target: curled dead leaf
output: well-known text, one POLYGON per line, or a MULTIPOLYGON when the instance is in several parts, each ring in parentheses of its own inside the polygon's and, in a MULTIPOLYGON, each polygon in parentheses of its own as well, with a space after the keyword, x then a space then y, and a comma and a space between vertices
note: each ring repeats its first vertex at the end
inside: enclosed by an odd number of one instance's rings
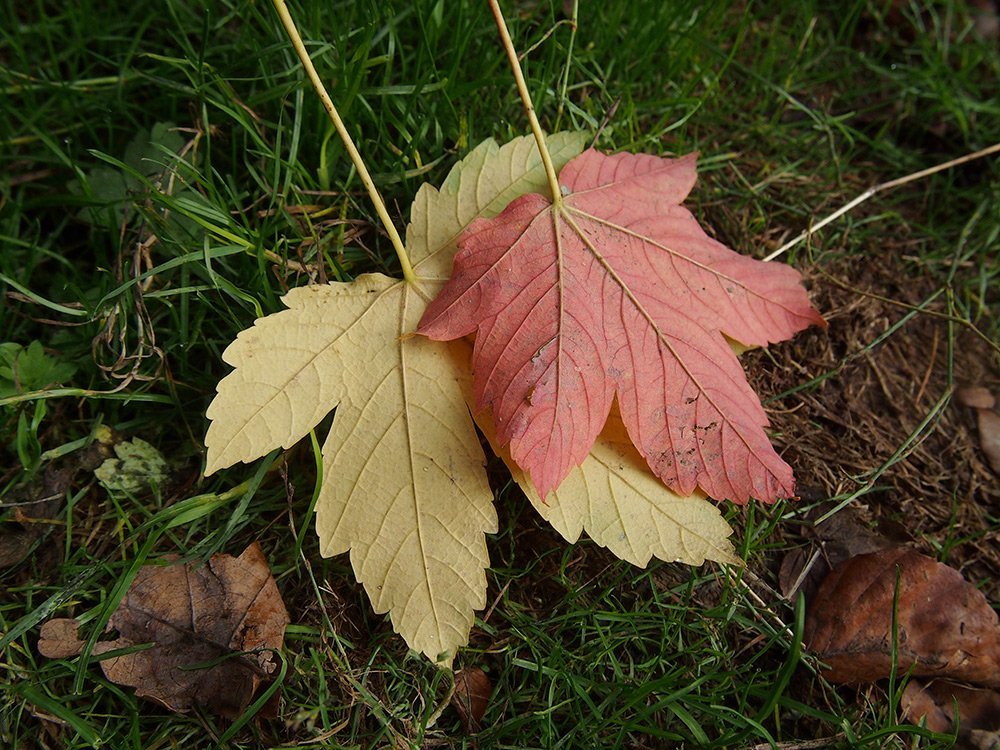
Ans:
POLYGON ((990 466, 995 472, 1000 473, 1000 414, 992 410, 980 409, 977 413, 977 426, 982 450, 990 466))
POLYGON ((950 678, 995 687, 1000 685, 1000 625, 996 614, 982 593, 964 580, 959 572, 907 548, 894 548, 857 556, 836 567, 824 580, 808 610, 803 641, 829 668, 823 675, 832 682, 875 681, 890 675, 893 655, 893 609, 895 603, 897 632, 895 639, 897 673, 950 678))
MULTIPOLYGON (((179 713, 197 704, 221 716, 233 719, 245 710, 263 683, 271 681, 277 662, 273 652, 281 649, 289 617, 259 544, 253 543, 238 557, 222 554, 212 556, 207 565, 177 564, 143 566, 105 629, 119 632, 116 639, 95 643, 94 655, 151 644, 146 648, 100 661, 105 675, 115 683, 136 687, 136 693, 179 713)), ((43 624, 38 650, 49 658, 64 658, 81 653, 83 642, 77 637, 75 620, 56 619, 43 624)))

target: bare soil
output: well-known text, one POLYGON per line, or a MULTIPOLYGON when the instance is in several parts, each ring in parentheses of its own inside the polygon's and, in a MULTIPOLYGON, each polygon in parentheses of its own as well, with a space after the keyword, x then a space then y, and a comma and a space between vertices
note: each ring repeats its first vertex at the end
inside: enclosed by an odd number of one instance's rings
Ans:
POLYGON ((915 547, 959 569, 967 579, 980 584, 989 599, 1000 599, 1000 548, 996 520, 1000 513, 1000 481, 985 461, 979 445, 974 411, 947 397, 963 385, 981 385, 996 391, 1000 383, 996 350, 976 332, 948 318, 944 293, 883 339, 884 334, 909 315, 940 286, 940 281, 916 275, 894 256, 853 259, 807 271, 814 301, 830 323, 827 331, 809 330, 785 345, 746 355, 752 382, 764 398, 772 421, 774 442, 795 470, 799 492, 809 500, 844 496, 866 486, 872 475, 909 443, 902 456, 877 477, 871 490, 850 503, 886 536, 908 540, 915 547), (814 379, 826 377, 814 387, 780 396, 814 379), (947 401, 923 429, 918 429, 942 398, 947 401))

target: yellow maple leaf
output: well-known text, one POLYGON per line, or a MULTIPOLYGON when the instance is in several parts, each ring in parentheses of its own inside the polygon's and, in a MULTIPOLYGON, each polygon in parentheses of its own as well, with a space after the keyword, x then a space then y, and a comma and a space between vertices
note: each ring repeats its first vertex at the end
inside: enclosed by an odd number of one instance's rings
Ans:
MULTIPOLYGON (((455 238, 476 216, 498 214, 513 196, 544 188, 545 178, 534 140, 525 136, 500 147, 485 141, 453 168, 440 191, 427 184, 416 194, 407 235, 407 250, 419 280, 411 284, 378 274, 363 275, 354 281, 294 289, 281 299, 288 309, 263 318, 238 336, 222 357, 236 369, 221 381, 209 411, 207 473, 293 445, 336 406, 337 414, 323 447, 324 477, 317 506, 317 528, 324 556, 350 551, 353 568, 378 613, 388 612, 396 630, 412 648, 447 666, 458 647, 467 642, 475 610, 485 607, 487 554, 484 534, 496 531, 497 521, 478 439, 461 391, 466 372, 453 367, 449 347, 409 334, 450 273, 455 238)), ((583 134, 551 135, 552 158, 564 163, 583 148, 583 134)))
MULTIPOLYGON (((493 419, 488 409, 475 412, 475 421, 497 455, 505 462, 512 476, 539 514, 570 543, 575 543, 584 531, 594 541, 625 561, 644 568, 653 556, 669 562, 700 565, 709 560, 743 566, 728 537, 733 533, 718 507, 702 493, 682 497, 668 489, 653 473, 630 439, 615 403, 607 421, 584 462, 571 470, 562 483, 543 500, 528 476, 511 458, 510 451, 497 440, 493 419)), ((472 345, 465 339, 465 348, 455 350, 456 371, 471 371, 472 345)), ((462 382, 467 403, 474 409, 474 395, 470 380, 462 382)))
MULTIPOLYGON (((500 449, 499 453, 536 510, 570 543, 576 542, 584 530, 595 543, 608 548, 617 557, 644 568, 652 557, 699 566, 708 560, 742 566, 728 537, 733 533, 717 506, 704 495, 680 496, 668 489, 652 472, 629 438, 616 405, 584 462, 572 470, 555 491, 550 493, 544 502, 526 474, 510 459, 509 451, 500 449)), ((490 422, 476 417, 481 429, 490 422)))

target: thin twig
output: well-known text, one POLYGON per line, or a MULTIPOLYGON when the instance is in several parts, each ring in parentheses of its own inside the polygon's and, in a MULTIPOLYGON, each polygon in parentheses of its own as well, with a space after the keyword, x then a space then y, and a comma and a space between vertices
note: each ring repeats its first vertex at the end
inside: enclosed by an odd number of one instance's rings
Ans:
POLYGON ((937 326, 933 330, 932 346, 931 352, 927 359, 928 359, 926 370, 921 380, 918 391, 914 398, 914 404, 919 406, 925 392, 931 376, 936 359, 939 342, 939 331, 937 326))
POLYGON ((560 27, 566 25, 573 26, 575 32, 575 21, 568 19, 564 19, 554 23, 543 36, 526 50, 517 56, 520 61, 529 55, 548 40, 555 32, 560 27))
POLYGON ((810 237, 824 227, 875 195, 886 190, 906 184, 955 166, 987 156, 1000 151, 1000 143, 981 150, 917 172, 877 185, 863 193, 764 258, 765 261, 770 261, 778 257, 802 241, 810 237))
MULTIPOLYGON (((794 639, 794 632, 776 612, 755 592, 751 586, 744 583, 744 589, 761 609, 768 614, 779 631, 794 639)), ((744 568, 739 572, 742 577, 768 590, 775 600, 780 599, 779 593, 775 591, 762 580, 748 569, 744 568)), ((725 571, 731 584, 736 585, 740 583, 738 576, 734 574, 730 568, 726 566, 725 571)))

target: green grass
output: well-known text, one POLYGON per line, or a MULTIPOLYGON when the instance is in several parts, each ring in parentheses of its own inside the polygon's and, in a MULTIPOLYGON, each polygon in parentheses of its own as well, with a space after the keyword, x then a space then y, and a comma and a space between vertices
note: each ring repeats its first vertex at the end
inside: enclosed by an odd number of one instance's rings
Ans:
MULTIPOLYGON (((446 677, 407 650, 383 617, 374 615, 345 558, 321 559, 309 517, 316 459, 307 444, 280 458, 202 478, 205 410, 225 369, 220 353, 255 317, 280 309, 279 295, 313 276, 342 280, 370 270, 398 274, 398 264, 344 153, 267 3, 95 3, 5 3, 0 23, 0 342, 42 342, 53 361, 75 368, 62 389, 11 398, 0 409, 0 499, 38 497, 53 463, 74 464, 100 423, 151 442, 171 459, 172 479, 152 495, 111 500, 84 469, 65 487, 66 503, 23 560, 1 571, 0 743, 5 747, 215 748, 227 725, 208 714, 174 715, 105 680, 96 663, 43 659, 35 649, 39 624, 53 615, 78 617, 92 628, 110 615, 136 566, 171 552, 193 560, 261 541, 291 612, 281 719, 249 724, 226 747, 743 747, 829 736, 836 747, 946 747, 950 741, 900 724, 896 696, 831 688, 816 677, 811 659, 799 659, 795 612, 757 584, 758 600, 717 566, 693 570, 657 562, 640 571, 585 541, 568 547, 509 486, 497 493, 502 530, 490 540, 490 610, 458 662, 487 669, 495 691, 478 737, 467 737, 450 709, 426 726, 449 686, 446 677)), ((760 257, 874 184, 1000 142, 1000 54, 970 31, 964 5, 869 3, 729 3, 583 3, 577 32, 566 23, 561 1, 505 7, 533 95, 544 127, 596 130, 600 147, 658 153, 702 152, 702 180, 689 201, 727 244, 760 257)), ((456 160, 486 137, 506 140, 528 129, 487 8, 480 2, 304 2, 291 7, 312 55, 401 229, 419 184, 440 181, 456 160)), ((791 252, 788 261, 801 266, 892 253, 906 273, 944 290, 948 313, 996 340, 1000 174, 995 158, 966 165, 875 198, 791 252)), ((782 520, 796 509, 783 505, 729 512, 750 567, 765 577, 783 552, 782 520)))

